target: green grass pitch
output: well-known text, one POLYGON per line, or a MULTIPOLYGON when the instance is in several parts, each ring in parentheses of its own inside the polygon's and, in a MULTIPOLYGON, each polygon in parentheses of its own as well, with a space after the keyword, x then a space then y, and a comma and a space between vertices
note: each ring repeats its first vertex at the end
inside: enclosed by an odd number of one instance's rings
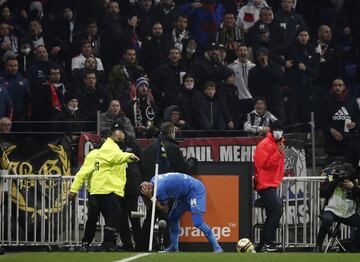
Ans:
MULTIPOLYGON (((293 253, 251 254, 225 253, 221 254, 205 253, 195 253, 179 252, 181 253, 169 254, 159 254, 155 253, 132 261, 141 262, 153 261, 160 262, 184 262, 197 261, 202 262, 221 261, 232 262, 230 261, 253 262, 305 262, 309 261, 320 262, 345 262, 360 261, 360 254, 347 254, 333 253, 327 254, 305 253, 293 253)), ((50 253, 42 252, 25 252, 21 253, 10 253, 0 256, 0 261, 13 262, 74 262, 110 262, 117 261, 137 255, 133 253, 109 253, 99 252, 79 253, 75 252, 71 253, 59 252, 50 253)))

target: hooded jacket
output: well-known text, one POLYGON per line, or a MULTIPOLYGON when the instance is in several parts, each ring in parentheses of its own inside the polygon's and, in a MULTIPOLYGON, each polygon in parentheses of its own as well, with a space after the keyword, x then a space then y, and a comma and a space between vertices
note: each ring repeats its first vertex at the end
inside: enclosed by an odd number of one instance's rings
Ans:
POLYGON ((91 195, 98 194, 107 194, 114 193, 119 196, 124 197, 124 190, 126 182, 126 171, 127 163, 132 162, 129 157, 134 154, 123 152, 115 142, 111 138, 107 138, 105 142, 97 152, 96 156, 96 160, 93 173, 90 181, 91 195))
POLYGON ((284 153, 281 153, 278 148, 278 145, 271 132, 268 132, 266 138, 261 141, 257 146, 254 153, 254 165, 255 169, 254 186, 257 191, 269 188, 277 188, 282 181, 284 174, 284 153))

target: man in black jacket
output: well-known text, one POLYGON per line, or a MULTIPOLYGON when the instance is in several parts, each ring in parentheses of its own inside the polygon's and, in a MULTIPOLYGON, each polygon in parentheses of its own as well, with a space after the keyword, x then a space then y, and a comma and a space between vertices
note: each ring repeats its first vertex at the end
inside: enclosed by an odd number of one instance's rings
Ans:
POLYGON ((283 92, 281 84, 283 75, 283 68, 278 64, 270 59, 269 58, 269 50, 266 48, 258 48, 256 55, 256 66, 250 70, 249 74, 248 83, 249 89, 254 98, 260 96, 265 98, 267 102, 268 109, 279 119, 284 119, 284 113, 283 92))
POLYGON ((360 114, 359 107, 355 98, 352 97, 346 89, 343 79, 335 79, 332 84, 331 95, 325 99, 322 106, 321 125, 324 135, 325 152, 330 156, 343 157, 353 139, 355 128, 358 128, 360 123, 360 114))
POLYGON ((124 132, 125 136, 124 142, 119 144, 120 148, 125 152, 132 153, 136 154, 140 159, 138 162, 128 163, 126 170, 126 175, 125 196, 121 201, 121 205, 124 212, 120 222, 118 230, 123 244, 123 249, 129 251, 134 251, 131 239, 131 233, 129 227, 129 217, 131 222, 133 238, 135 243, 135 251, 142 251, 146 250, 146 244, 147 244, 144 240, 141 230, 140 218, 135 218, 131 217, 131 211, 137 211, 138 205, 139 192, 139 188, 140 184, 143 180, 142 176, 143 172, 142 158, 143 152, 139 145, 133 137, 129 136, 124 132))
POLYGON ((322 252, 322 247, 323 241, 331 226, 334 221, 343 223, 343 224, 357 228, 354 236, 352 240, 352 251, 357 251, 359 246, 360 236, 360 216, 355 212, 360 199, 360 188, 358 182, 359 177, 358 172, 354 172, 353 166, 349 163, 345 163, 336 167, 334 167, 336 172, 329 174, 320 189, 320 196, 326 199, 325 206, 320 217, 322 221, 317 237, 316 244, 316 252, 322 252))
MULTIPOLYGON (((159 174, 170 172, 190 173, 194 166, 194 162, 191 160, 186 162, 179 147, 175 139, 176 131, 175 125, 171 122, 164 122, 161 126, 161 133, 159 139, 161 141, 156 141, 148 146, 145 150, 143 159, 144 173, 144 181, 150 181, 155 173, 155 164, 158 153, 159 155, 159 174)), ((147 216, 143 226, 144 236, 148 244, 149 239, 148 239, 150 230, 151 216, 150 208, 148 209, 147 216)), ((167 230, 164 230, 164 246, 169 246, 166 244, 170 244, 169 234, 167 230)), ((156 216, 159 216, 159 219, 167 220, 167 215, 162 212, 157 212, 156 216)))

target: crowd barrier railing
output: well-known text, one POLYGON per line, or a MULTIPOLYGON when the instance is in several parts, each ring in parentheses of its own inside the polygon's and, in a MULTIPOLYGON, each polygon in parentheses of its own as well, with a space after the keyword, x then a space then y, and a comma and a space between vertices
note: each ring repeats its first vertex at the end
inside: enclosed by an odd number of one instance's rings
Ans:
MULTIPOLYGON (((69 202, 67 196, 74 176, 46 175, 0 175, 0 246, 60 246, 80 246, 87 217, 87 197, 86 188, 80 192, 74 201, 69 202)), ((325 177, 285 177, 277 192, 283 200, 284 208, 280 226, 278 229, 276 242, 283 243, 285 248, 315 247, 316 237, 320 221, 319 216, 323 200, 319 198, 320 184, 325 177)), ((254 242, 259 243, 261 228, 254 226, 264 222, 266 217, 264 209, 253 207, 254 242)), ((101 217, 94 243, 101 243, 103 236, 104 221, 101 217)), ((350 231, 348 227, 342 226, 341 238, 349 238, 350 231)), ((257 200, 258 196, 254 191, 253 197, 257 200)))
MULTIPOLYGON (((284 248, 304 248, 315 247, 316 243, 316 238, 321 221, 320 220, 320 214, 325 200, 320 198, 320 186, 326 177, 320 176, 315 176, 313 177, 284 177, 283 181, 277 191, 278 195, 283 201, 283 214, 277 231, 276 242, 284 244, 284 248)), ((255 243, 259 243, 262 227, 257 225, 263 225, 266 217, 264 208, 258 207, 253 207, 253 223, 254 233, 253 237, 255 243)), ((341 225, 341 238, 350 238, 350 228, 344 225, 341 225)), ((259 198, 258 193, 255 191, 253 196, 255 200, 259 198)), ((327 237, 324 242, 327 243, 327 237)))

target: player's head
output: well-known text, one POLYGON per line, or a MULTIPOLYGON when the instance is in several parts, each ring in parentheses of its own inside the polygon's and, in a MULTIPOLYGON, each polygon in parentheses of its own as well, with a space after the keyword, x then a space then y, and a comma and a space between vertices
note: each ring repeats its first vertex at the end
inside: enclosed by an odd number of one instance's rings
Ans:
POLYGON ((164 136, 173 137, 171 138, 175 139, 176 132, 176 128, 174 124, 175 123, 170 122, 166 121, 168 122, 165 122, 161 124, 161 129, 160 127, 162 135, 164 136))

